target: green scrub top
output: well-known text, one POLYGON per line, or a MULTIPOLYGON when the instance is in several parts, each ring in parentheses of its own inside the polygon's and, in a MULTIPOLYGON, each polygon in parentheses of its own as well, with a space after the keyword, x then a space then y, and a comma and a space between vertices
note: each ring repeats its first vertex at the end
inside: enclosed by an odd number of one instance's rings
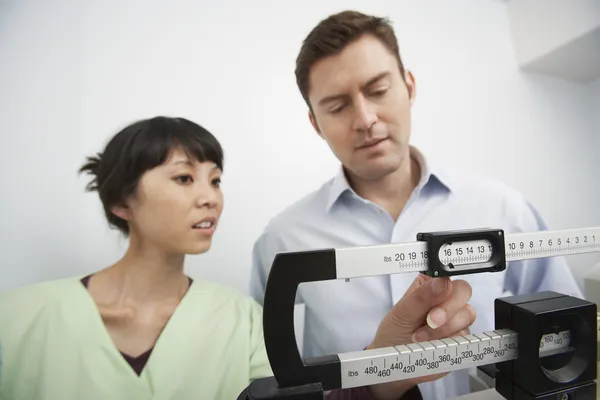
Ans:
POLYGON ((234 399, 254 379, 272 375, 264 345, 262 327, 262 310, 256 302, 230 288, 195 278, 193 283, 163 330, 142 372, 139 377, 113 343, 104 325, 95 303, 81 282, 80 277, 40 283, 0 294, 0 400, 46 400, 69 399, 101 400, 128 399, 177 400, 234 399))

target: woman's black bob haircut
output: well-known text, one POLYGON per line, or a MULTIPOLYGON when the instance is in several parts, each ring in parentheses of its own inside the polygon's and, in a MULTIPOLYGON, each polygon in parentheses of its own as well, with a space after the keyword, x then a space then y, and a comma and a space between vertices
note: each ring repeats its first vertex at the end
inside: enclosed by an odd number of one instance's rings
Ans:
POLYGON ((108 143, 103 151, 95 156, 87 157, 84 165, 79 169, 79 173, 87 173, 93 177, 86 187, 86 191, 98 191, 106 217, 110 225, 118 229, 125 235, 129 234, 128 223, 112 213, 111 209, 116 206, 123 205, 127 198, 135 194, 139 180, 145 172, 166 162, 173 150, 179 149, 185 152, 191 159, 200 162, 214 162, 223 172, 223 151, 219 142, 208 130, 197 124, 184 118, 158 116, 153 118, 140 120, 129 125, 118 132, 108 143))

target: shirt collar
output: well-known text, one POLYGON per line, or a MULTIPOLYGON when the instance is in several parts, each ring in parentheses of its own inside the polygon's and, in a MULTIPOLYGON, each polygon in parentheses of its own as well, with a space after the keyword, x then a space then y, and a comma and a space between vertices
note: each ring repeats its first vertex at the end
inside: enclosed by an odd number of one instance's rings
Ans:
MULTIPOLYGON (((417 186, 416 190, 420 191, 427 186, 436 185, 441 185, 443 189, 452 192, 452 183, 450 179, 430 163, 428 161, 422 152, 414 146, 410 146, 410 156, 416 160, 421 169, 421 178, 417 186)), ((340 197, 346 192, 351 192, 355 194, 348 181, 342 165, 339 169, 330 186, 327 199, 326 211, 329 211, 340 197)))

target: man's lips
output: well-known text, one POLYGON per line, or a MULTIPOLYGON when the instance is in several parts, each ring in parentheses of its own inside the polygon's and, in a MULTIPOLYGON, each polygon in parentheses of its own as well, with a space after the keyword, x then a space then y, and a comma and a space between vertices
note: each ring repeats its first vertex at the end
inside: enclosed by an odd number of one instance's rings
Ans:
POLYGON ((367 142, 363 144, 358 147, 360 149, 373 147, 386 140, 388 139, 386 138, 382 138, 378 139, 375 139, 367 142))

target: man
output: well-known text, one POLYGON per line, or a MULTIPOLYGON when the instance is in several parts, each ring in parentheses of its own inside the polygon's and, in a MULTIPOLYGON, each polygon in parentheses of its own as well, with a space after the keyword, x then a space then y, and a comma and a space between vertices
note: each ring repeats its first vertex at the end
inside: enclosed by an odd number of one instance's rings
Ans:
MULTIPOLYGON (((414 76, 403 66, 394 32, 387 20, 346 10, 318 23, 305 40, 297 58, 296 75, 299 89, 308 106, 310 120, 315 130, 327 143, 342 165, 338 175, 273 218, 255 245, 251 281, 251 293, 261 303, 267 277, 274 256, 279 252, 323 248, 359 246, 415 241, 417 232, 490 227, 502 228, 508 233, 546 229, 544 222, 522 195, 500 183, 468 176, 455 176, 438 169, 416 148, 410 144, 411 126, 411 106, 415 100, 416 86, 414 76)), ((305 304, 304 357, 360 350, 370 344, 382 319, 401 298, 417 274, 402 274, 342 281, 302 284, 298 291, 298 302, 305 304)), ((470 303, 478 315, 470 331, 479 332, 494 329, 493 300, 503 295, 552 290, 581 297, 581 292, 563 258, 552 258, 510 263, 505 273, 464 275, 464 279, 473 287, 470 303)), ((418 385, 425 399, 444 399, 469 392, 467 370, 452 373, 440 379, 418 385)), ((444 309, 433 309, 428 323, 434 328, 447 320, 444 309)), ((416 331, 411 339, 418 342, 430 338, 427 331, 416 331)))

